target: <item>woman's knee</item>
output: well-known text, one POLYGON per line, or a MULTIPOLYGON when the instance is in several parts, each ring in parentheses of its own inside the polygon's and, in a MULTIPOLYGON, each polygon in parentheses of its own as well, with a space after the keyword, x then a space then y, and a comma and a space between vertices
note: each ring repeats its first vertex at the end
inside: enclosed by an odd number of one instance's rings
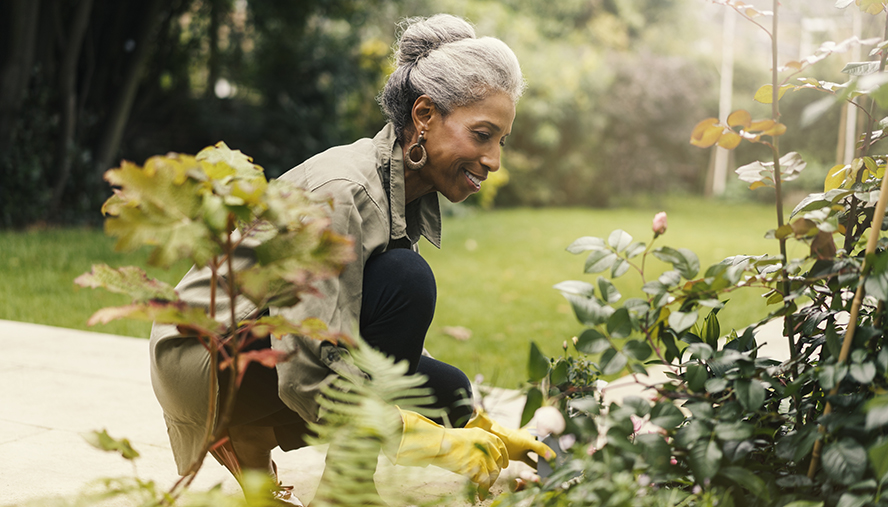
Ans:
POLYGON ((436 304, 436 284, 433 273, 427 262, 416 252, 406 249, 395 249, 370 258, 364 268, 362 316, 362 325, 368 323, 389 318, 394 313, 407 312, 414 319, 431 322, 436 304))

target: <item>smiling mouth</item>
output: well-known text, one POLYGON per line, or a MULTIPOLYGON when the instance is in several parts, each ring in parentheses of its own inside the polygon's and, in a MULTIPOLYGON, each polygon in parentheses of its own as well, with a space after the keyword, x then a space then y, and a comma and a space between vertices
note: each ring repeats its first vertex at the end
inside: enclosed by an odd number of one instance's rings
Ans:
POLYGON ((480 188, 482 180, 465 169, 463 170, 467 177, 470 181, 475 186, 476 190, 480 190, 480 188))

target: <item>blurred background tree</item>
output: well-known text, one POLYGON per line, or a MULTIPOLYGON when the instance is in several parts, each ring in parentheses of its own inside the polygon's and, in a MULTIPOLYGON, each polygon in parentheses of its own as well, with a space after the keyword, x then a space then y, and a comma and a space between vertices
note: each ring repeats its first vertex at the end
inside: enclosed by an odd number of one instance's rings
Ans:
MULTIPOLYGON (((495 193, 498 206, 611 206, 665 193, 705 194, 710 155, 688 145, 689 132, 700 117, 717 116, 722 8, 704 0, 442 0, 432 3, 416 0, 8 0, 0 4, 0 227, 22 227, 37 223, 98 223, 100 204, 110 192, 100 176, 123 158, 140 162, 151 155, 172 151, 193 153, 220 140, 250 155, 273 177, 328 147, 375 134, 384 121, 374 99, 388 74, 397 22, 404 17, 450 11, 474 22, 480 35, 494 35, 506 41, 518 54, 529 84, 503 158, 510 182, 495 193)), ((748 99, 766 78, 748 70, 767 57, 767 43, 752 28, 737 35, 734 94, 748 99)), ((812 164, 833 165, 836 131, 820 129, 786 135, 812 164)), ((787 0, 798 17, 784 22, 799 26, 799 45, 788 44, 794 60, 806 49, 804 19, 845 15, 802 0, 787 0)), ((821 40, 846 38, 827 23, 813 34, 821 40)), ((758 155, 737 150, 735 165, 758 155)), ((819 78, 843 81, 829 66, 819 78)), ((802 114, 789 99, 784 114, 802 114)))

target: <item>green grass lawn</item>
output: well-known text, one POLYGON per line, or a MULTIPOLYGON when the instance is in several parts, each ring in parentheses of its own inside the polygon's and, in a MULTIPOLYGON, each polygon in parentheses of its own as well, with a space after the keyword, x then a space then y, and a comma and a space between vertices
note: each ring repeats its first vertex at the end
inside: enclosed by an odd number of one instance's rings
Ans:
MULTIPOLYGON (((699 254, 703 268, 730 255, 777 253, 777 242, 763 239, 764 232, 775 224, 773 208, 757 205, 729 205, 695 199, 675 200, 653 207, 606 210, 578 209, 521 209, 478 211, 445 218, 443 248, 439 251, 424 241, 420 248, 434 270, 438 284, 438 308, 426 345, 435 357, 459 366, 472 378, 479 372, 492 384, 516 388, 525 378, 525 366, 531 340, 536 342, 548 355, 560 355, 562 343, 583 330, 564 298, 551 287, 560 281, 572 279, 594 282, 598 275, 582 274, 585 257, 568 254, 564 248, 579 236, 605 236, 619 227, 641 241, 651 241, 650 223, 655 212, 665 210, 669 215, 669 230, 655 245, 689 248, 699 254), (461 342, 441 332, 444 326, 462 326, 472 330, 472 338, 461 342)), ((85 320, 100 307, 127 304, 125 298, 99 290, 77 288, 71 281, 95 263, 146 266, 147 251, 127 254, 113 252, 113 241, 100 231, 80 228, 24 232, 0 231, 0 318, 146 338, 150 327, 147 323, 121 321, 88 328, 85 320)), ((738 291, 720 315, 723 332, 742 327, 767 313, 758 292, 738 291)), ((640 296, 640 278, 631 272, 616 281, 624 297, 640 296)), ((166 271, 148 268, 148 273, 174 285, 189 267, 183 264, 166 271)), ((666 266, 656 261, 649 264, 657 276, 666 266)), ((804 248, 798 247, 791 255, 804 255, 804 248)))

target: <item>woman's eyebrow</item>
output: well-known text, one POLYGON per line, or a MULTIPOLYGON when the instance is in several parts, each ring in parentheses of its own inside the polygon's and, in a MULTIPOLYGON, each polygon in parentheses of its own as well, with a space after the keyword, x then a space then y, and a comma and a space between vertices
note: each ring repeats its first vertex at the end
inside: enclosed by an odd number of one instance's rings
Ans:
POLYGON ((486 124, 492 129, 496 132, 501 132, 502 128, 498 125, 490 121, 486 120, 482 120, 482 123, 486 124))

